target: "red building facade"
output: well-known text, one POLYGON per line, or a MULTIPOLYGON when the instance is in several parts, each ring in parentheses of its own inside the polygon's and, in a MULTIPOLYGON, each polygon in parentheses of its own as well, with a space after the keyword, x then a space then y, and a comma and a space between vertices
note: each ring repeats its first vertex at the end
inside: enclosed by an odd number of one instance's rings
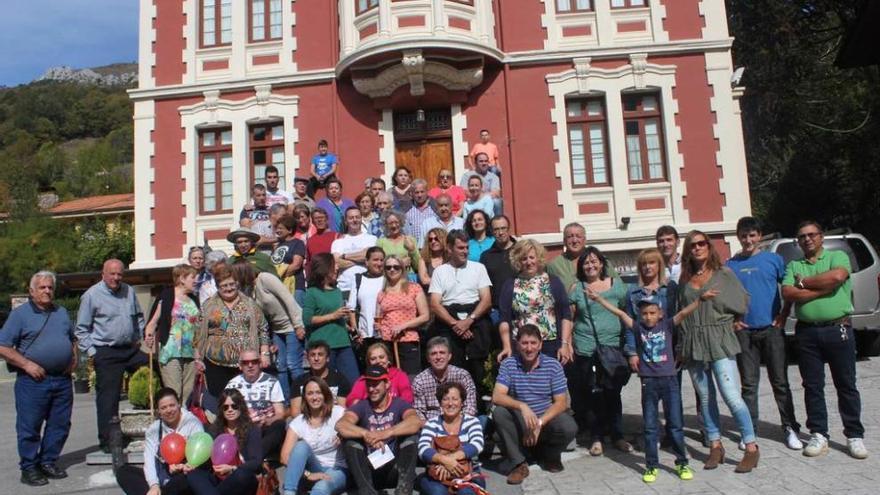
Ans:
POLYGON ((140 0, 140 86, 130 93, 135 102, 136 267, 169 266, 184 257, 187 247, 208 240, 214 247, 229 249, 225 237, 267 164, 277 165, 288 190, 295 175, 305 175, 319 139, 327 139, 340 160, 340 175, 349 198, 361 190, 365 177, 381 176, 388 180, 396 166, 406 165, 432 183, 441 167, 452 169, 458 178, 466 169, 468 151, 486 128, 500 149, 504 205, 517 234, 558 245, 563 225, 576 221, 586 226, 590 243, 610 252, 629 252, 653 245, 653 232, 664 223, 685 231, 698 227, 720 241, 730 241, 737 218, 750 212, 738 99, 742 89, 732 87, 731 43, 722 0, 140 0))

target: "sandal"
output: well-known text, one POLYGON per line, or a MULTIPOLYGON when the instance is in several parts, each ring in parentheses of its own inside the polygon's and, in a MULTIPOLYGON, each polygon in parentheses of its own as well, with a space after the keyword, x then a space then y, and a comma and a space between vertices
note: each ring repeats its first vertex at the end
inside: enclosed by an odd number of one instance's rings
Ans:
POLYGON ((590 455, 596 457, 594 456, 599 456, 603 455, 603 447, 601 441, 597 441, 593 442, 589 450, 590 455))

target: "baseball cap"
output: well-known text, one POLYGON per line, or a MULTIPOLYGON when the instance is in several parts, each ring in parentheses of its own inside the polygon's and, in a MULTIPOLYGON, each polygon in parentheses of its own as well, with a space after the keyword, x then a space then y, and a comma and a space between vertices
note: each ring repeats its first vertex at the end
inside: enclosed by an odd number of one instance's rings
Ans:
POLYGON ((372 381, 389 380, 387 369, 379 365, 371 365, 366 368, 364 375, 364 380, 372 381))
POLYGON ((654 305, 661 306, 658 298, 654 296, 646 296, 637 301, 637 306, 640 307, 647 305, 654 305))

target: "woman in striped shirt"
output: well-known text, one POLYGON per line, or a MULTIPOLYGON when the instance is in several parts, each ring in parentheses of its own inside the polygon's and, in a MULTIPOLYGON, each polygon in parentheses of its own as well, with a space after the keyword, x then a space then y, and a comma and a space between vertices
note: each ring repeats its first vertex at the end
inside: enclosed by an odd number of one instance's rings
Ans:
POLYGON ((466 398, 466 388, 457 382, 445 382, 438 387, 437 396, 441 409, 441 415, 428 421, 422 428, 418 444, 419 457, 429 466, 427 472, 420 477, 419 484, 422 493, 426 495, 447 495, 450 485, 458 495, 472 495, 478 492, 480 488, 485 488, 485 481, 479 473, 479 465, 476 459, 483 448, 484 442, 482 427, 478 419, 463 412, 463 405, 466 398), (458 437, 460 448, 452 452, 440 453, 436 447, 435 440, 442 437, 458 437))

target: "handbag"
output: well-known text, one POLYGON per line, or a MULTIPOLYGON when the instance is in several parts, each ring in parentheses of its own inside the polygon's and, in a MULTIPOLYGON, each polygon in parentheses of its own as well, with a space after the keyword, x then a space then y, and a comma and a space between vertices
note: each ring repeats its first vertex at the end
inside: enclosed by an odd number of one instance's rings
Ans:
MULTIPOLYGON (((46 317, 42 325, 35 336, 24 348, 18 349, 18 351, 23 357, 27 357, 26 354, 27 349, 33 345, 41 335, 47 324, 51 316, 51 312, 49 312, 46 317)), ((8 372, 11 373, 23 372, 24 370, 18 367, 13 365, 6 361, 6 367, 8 372)))
MULTIPOLYGON (((461 450, 461 443, 460 438, 456 435, 435 436, 433 446, 436 451, 441 454, 447 455, 461 450)), ((430 464, 427 469, 428 476, 434 480, 438 481, 452 488, 454 480, 441 480, 439 474, 441 465, 437 464, 430 464)), ((472 465, 470 460, 466 458, 459 460, 459 464, 464 470, 462 478, 467 477, 472 471, 472 465)))
MULTIPOLYGON (((595 352, 599 365, 596 369, 598 375, 596 379, 597 384, 607 389, 621 388, 627 384, 631 375, 631 371, 627 360, 619 346, 612 346, 601 344, 598 336, 589 303, 586 304, 588 317, 592 329, 596 345, 595 352)), ((585 288, 582 281, 582 288, 585 288)))
POLYGON ((195 383, 191 394, 187 401, 189 412, 198 418, 203 425, 209 425, 210 421, 202 405, 204 396, 207 392, 204 375, 203 373, 197 373, 195 383))
POLYGON ((280 485, 276 471, 269 463, 264 461, 262 468, 262 473, 258 475, 258 483, 257 490, 255 495, 273 495, 277 493, 280 485))

